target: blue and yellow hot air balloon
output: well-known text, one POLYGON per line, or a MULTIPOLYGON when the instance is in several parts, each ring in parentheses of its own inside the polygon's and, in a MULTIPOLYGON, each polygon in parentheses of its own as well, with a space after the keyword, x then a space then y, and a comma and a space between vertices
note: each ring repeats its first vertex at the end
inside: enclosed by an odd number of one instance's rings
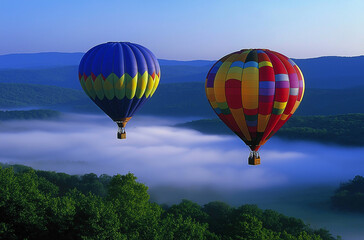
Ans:
POLYGON ((296 64, 289 58, 277 52, 266 49, 244 49, 225 56, 215 63, 207 75, 205 89, 208 100, 215 112, 224 123, 248 145, 252 151, 249 158, 249 164, 254 165, 260 164, 259 149, 273 134, 277 132, 296 110, 302 100, 304 92, 304 80, 302 72, 296 64))
POLYGON ((79 80, 82 87, 85 92, 97 106, 101 109, 114 121, 118 124, 119 128, 117 136, 120 139, 126 139, 125 125, 131 119, 134 114, 146 101, 152 97, 158 86, 160 77, 160 69, 158 61, 152 52, 146 48, 137 44, 126 42, 110 42, 98 45, 89 50, 83 57, 79 66, 79 80))

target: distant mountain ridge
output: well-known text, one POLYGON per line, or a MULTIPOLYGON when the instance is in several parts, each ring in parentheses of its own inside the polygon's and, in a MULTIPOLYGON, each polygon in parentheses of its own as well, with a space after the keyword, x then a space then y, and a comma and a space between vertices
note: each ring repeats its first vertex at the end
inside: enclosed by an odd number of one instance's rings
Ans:
MULTIPOLYGON (((83 57, 84 53, 80 52, 73 53, 51 52, 44 52, 40 53, 25 53, 0 55, 0 69, 39 69, 61 67, 78 65, 83 57)), ((204 66, 208 65, 211 66, 216 61, 204 60, 198 60, 184 61, 174 60, 158 59, 160 65, 171 66, 181 66, 186 65, 197 66, 204 66)))
MULTIPOLYGON (((31 109, 29 108, 49 109, 61 111, 103 113, 100 109, 96 107, 82 90, 78 90, 53 86, 30 84, 0 83, 0 109, 31 109)), ((217 118, 214 112, 210 107, 205 95, 204 82, 192 82, 188 84, 180 83, 162 84, 157 90, 155 94, 143 107, 137 114, 161 116, 188 117, 192 116, 204 118, 217 118)), ((360 88, 346 89, 339 90, 335 89, 309 89, 304 96, 304 100, 295 114, 295 116, 316 115, 326 115, 356 113, 364 113, 364 105, 360 104, 364 101, 364 87, 360 88)))
POLYGON ((42 53, 34 53, 14 54, 0 55, 0 69, 39 69, 59 67, 75 65, 78 65, 84 53, 76 52, 78 53, 72 53, 50 52, 46 52, 42 53))
MULTIPOLYGON (((18 54, 0 55, 0 82, 7 83, 27 83, 58 86, 76 89, 81 89, 78 80, 78 65, 84 53, 31 53, 29 54, 18 54)), ((364 56, 348 57, 340 57, 330 56, 328 57, 322 57, 306 59, 293 59, 301 69, 304 75, 307 88, 334 89, 351 88, 364 86, 364 56)), ((161 71, 161 84, 168 83, 199 82, 204 82, 207 73, 215 61, 204 60, 182 61, 160 59, 161 71)))
POLYGON ((338 89, 350 87, 364 86, 364 56, 348 57, 339 57, 331 56, 329 57, 324 57, 305 59, 293 59, 303 72, 306 82, 306 87, 311 88, 334 89, 338 89))
POLYGON ((67 88, 77 89, 82 90, 81 86, 78 80, 78 69, 75 65, 73 66, 69 66, 55 67, 39 69, 8 69, 0 70, 0 83, 18 83, 37 84, 51 86, 55 86, 67 88))

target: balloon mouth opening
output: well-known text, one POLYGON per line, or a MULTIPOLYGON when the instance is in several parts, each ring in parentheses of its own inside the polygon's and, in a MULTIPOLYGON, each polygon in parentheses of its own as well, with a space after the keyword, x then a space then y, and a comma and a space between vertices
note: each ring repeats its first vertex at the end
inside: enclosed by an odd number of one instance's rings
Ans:
POLYGON ((261 146, 260 145, 252 144, 249 143, 248 147, 249 147, 251 151, 256 152, 260 149, 261 146))

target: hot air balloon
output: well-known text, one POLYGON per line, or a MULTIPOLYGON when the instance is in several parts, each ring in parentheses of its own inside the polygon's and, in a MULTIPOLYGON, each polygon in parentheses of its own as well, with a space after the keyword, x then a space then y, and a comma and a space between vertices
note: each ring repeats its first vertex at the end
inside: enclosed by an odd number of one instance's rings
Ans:
POLYGON ((85 92, 97 106, 105 112, 118 126, 117 138, 125 140, 126 136, 125 126, 139 108, 149 99, 153 96, 159 83, 160 75, 160 69, 158 61, 152 52, 146 48, 137 44, 126 42, 108 42, 96 46, 90 49, 83 57, 79 66, 79 80, 82 87, 85 92))
POLYGON ((302 99, 304 91, 304 79, 301 71, 297 65, 289 58, 279 53, 266 49, 244 49, 225 56, 215 63, 207 75, 205 86, 206 94, 211 106, 220 119, 237 135, 242 139, 251 150, 248 162, 251 166, 260 164, 259 148, 273 135, 277 132, 296 110, 302 99))

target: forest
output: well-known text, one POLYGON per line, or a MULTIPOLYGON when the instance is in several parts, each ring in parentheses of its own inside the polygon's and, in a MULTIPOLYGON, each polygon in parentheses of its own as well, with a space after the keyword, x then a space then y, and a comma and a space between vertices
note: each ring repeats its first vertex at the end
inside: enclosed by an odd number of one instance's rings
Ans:
MULTIPOLYGON (((364 146, 364 128, 363 124, 364 118, 364 114, 356 113, 358 114, 331 115, 325 116, 292 116, 279 131, 274 135, 280 137, 289 139, 310 140, 328 143, 332 143, 349 146, 364 146)), ((191 128, 207 134, 233 134, 233 132, 229 129, 218 119, 206 119, 202 120, 198 120, 176 125, 177 126, 191 128)))
POLYGON ((331 204, 333 208, 338 210, 351 212, 364 213, 364 177, 357 175, 351 180, 347 182, 341 184, 339 188, 335 192, 334 196, 331 197, 331 204))
MULTIPOLYGON (((82 91, 77 89, 67 88, 60 84, 60 86, 53 86, 37 84, 23 83, 3 83, 0 75, 0 108, 5 108, 32 107, 36 106, 54 110, 90 113, 102 113, 82 91)), ((138 114, 158 116, 172 116, 177 117, 188 116, 186 117, 195 116, 202 118, 212 118, 217 117, 207 101, 204 86, 204 81, 198 82, 170 83, 161 82, 155 95, 145 105, 138 114)), ((354 113, 364 113, 364 106, 356 103, 364 101, 363 87, 343 89, 306 89, 304 99, 294 116, 323 115, 332 115, 354 113)), ((79 85, 78 80, 74 79, 74 84, 79 85)), ((188 77, 184 79, 188 82, 188 77)))
POLYGON ((83 104, 89 100, 84 96, 83 97, 82 92, 77 90, 53 86, 40 85, 36 84, 18 83, 0 83, 0 108, 16 108, 21 107, 48 106, 46 107, 52 106, 53 107, 61 105, 62 106, 66 104, 75 105, 79 104, 80 101, 83 104))
POLYGON ((62 173, 35 170, 29 167, 18 165, 11 166, 2 164, 0 168, 0 239, 147 239, 157 239, 166 240, 170 239, 193 240, 197 239, 226 240, 244 239, 249 240, 275 239, 292 240, 328 240, 341 239, 338 235, 337 239, 324 229, 313 229, 298 218, 289 217, 269 209, 263 210, 254 205, 242 205, 238 207, 233 207, 223 202, 211 202, 201 206, 189 200, 184 200, 178 204, 170 206, 157 204, 150 201, 147 186, 138 182, 136 177, 132 174, 110 176, 106 175, 86 174, 81 176, 62 173))
POLYGON ((15 120, 25 120, 40 119, 44 119, 55 118, 60 116, 60 112, 55 111, 51 110, 30 110, 26 111, 0 111, 0 121, 15 120))

